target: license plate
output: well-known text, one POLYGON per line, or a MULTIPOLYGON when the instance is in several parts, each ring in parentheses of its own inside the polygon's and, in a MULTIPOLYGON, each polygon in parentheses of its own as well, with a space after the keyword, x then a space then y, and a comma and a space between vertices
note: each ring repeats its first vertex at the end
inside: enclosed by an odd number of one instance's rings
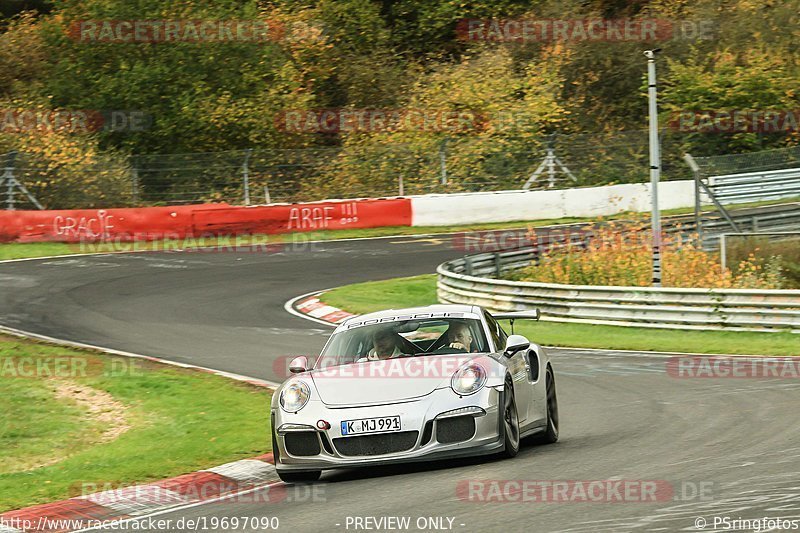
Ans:
POLYGON ((386 417, 382 417, 344 421, 341 422, 341 434, 345 436, 358 434, 377 433, 401 431, 401 423, 400 416, 390 416, 386 417))

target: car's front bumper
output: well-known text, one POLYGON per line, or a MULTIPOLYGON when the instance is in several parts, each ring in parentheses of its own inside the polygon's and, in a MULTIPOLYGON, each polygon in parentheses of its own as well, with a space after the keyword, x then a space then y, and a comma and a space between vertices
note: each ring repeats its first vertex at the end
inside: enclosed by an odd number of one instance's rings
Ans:
MULTIPOLYGON (((448 388, 439 389, 421 398, 372 406, 332 407, 318 401, 310 401, 298 414, 286 413, 279 408, 273 410, 273 421, 276 437, 276 468, 282 471, 303 471, 446 459, 495 453, 502 450, 504 444, 499 407, 501 391, 492 387, 486 387, 474 395, 460 397, 448 388), (380 453, 379 446, 366 454, 347 454, 353 447, 343 439, 356 439, 363 436, 342 436, 340 422, 347 420, 392 416, 400 415, 403 434, 416 432, 416 436, 404 434, 404 439, 414 444, 400 451, 380 453), (312 432, 318 443, 318 452, 308 456, 308 449, 299 455, 291 450, 297 451, 296 440, 287 448, 286 435, 301 432, 306 442, 311 442, 312 432), (470 437, 468 431, 450 432, 454 421, 461 429, 468 427, 467 418, 474 420, 474 431, 470 437), (317 421, 327 421, 331 427, 326 430, 317 428, 317 421), (461 439, 450 442, 454 438, 461 439)), ((391 440, 391 434, 384 433, 381 442, 391 440)))

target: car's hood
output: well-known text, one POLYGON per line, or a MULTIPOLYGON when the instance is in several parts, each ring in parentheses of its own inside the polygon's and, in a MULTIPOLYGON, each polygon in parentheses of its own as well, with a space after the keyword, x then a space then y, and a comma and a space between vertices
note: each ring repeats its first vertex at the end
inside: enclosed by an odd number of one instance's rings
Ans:
POLYGON ((310 373, 317 391, 321 400, 328 405, 352 405, 375 404, 412 399, 429 394, 438 388, 449 385, 452 375, 465 363, 475 358, 477 354, 457 354, 400 358, 349 364, 323 369, 315 370, 310 373))

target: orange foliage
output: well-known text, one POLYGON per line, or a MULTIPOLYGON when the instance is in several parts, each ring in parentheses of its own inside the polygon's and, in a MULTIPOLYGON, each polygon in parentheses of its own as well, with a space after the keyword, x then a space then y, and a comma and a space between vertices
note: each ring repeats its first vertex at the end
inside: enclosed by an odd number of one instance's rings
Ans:
MULTIPOLYGON (((571 245, 545 253, 539 263, 514 272, 508 276, 514 280, 582 285, 650 286, 652 278, 652 256, 651 233, 642 226, 632 227, 614 223, 603 226, 595 226, 592 231, 593 236, 583 243, 571 245)), ((734 269, 722 270, 718 254, 704 251, 693 237, 667 236, 664 240, 662 251, 662 285, 668 287, 742 288, 773 289, 782 288, 783 278, 779 268, 772 262, 751 255, 734 269)))

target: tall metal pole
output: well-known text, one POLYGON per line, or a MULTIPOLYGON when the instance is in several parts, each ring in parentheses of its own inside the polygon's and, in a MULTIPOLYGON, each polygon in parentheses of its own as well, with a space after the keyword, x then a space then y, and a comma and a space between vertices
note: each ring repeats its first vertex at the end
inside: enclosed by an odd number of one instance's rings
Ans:
POLYGON ((660 149, 658 133, 657 100, 656 70, 655 61, 656 55, 661 49, 647 50, 644 53, 648 60, 648 89, 649 111, 649 145, 652 215, 652 233, 653 237, 652 248, 652 285, 660 288, 662 280, 661 249, 662 244, 660 211, 658 201, 658 187, 660 179, 660 149))

